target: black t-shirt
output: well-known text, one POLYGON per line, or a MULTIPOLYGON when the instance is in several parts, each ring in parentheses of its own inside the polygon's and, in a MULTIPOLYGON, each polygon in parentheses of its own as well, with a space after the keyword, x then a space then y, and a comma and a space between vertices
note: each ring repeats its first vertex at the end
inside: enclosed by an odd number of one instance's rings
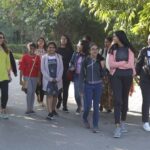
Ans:
MULTIPOLYGON (((117 62, 122 61, 128 61, 129 57, 129 48, 127 47, 118 47, 116 50, 116 60, 117 62)), ((131 69, 121 69, 117 68, 114 75, 119 76, 132 76, 133 72, 133 70, 131 69)))
POLYGON ((61 55, 62 57, 64 69, 64 73, 66 73, 69 67, 69 63, 72 57, 73 52, 75 52, 71 49, 63 48, 59 47, 57 51, 57 53, 61 55))

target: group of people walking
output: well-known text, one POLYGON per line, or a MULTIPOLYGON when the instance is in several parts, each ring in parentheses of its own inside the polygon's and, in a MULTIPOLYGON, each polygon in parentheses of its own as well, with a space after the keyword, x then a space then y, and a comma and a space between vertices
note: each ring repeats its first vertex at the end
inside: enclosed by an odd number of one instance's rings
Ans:
MULTIPOLYGON (((143 127, 145 131, 150 131, 149 118, 150 94, 149 90, 150 88, 150 34, 148 37, 148 46, 140 51, 139 55, 135 64, 135 51, 128 39, 124 31, 119 30, 119 31, 114 32, 113 37, 105 37, 105 48, 100 52, 98 45, 92 41, 90 37, 86 36, 78 42, 76 50, 75 51, 70 40, 67 35, 62 35, 60 39, 60 45, 58 48, 56 43, 51 40, 48 44, 42 36, 38 39, 36 44, 32 42, 27 45, 28 52, 24 54, 19 63, 20 77, 20 84, 26 95, 27 106, 26 115, 34 113, 34 107, 35 93, 36 93, 38 102, 44 107, 43 99, 46 94, 47 110, 48 110, 47 119, 52 120, 54 116, 58 115, 57 109, 60 109, 61 105, 64 112, 69 112, 67 104, 69 87, 71 80, 74 84, 74 95, 77 106, 76 113, 77 115, 82 114, 82 120, 85 127, 89 129, 91 126, 89 118, 89 114, 93 105, 93 117, 92 129, 93 133, 99 132, 99 111, 101 111, 105 108, 107 112, 112 112, 113 108, 116 128, 115 128, 113 137, 118 138, 124 133, 128 132, 125 121, 127 117, 129 93, 133 82, 134 75, 140 76, 139 81, 143 97, 142 114, 143 127)), ((6 112, 6 108, 8 99, 8 86, 11 79, 11 70, 15 70, 13 74, 17 75, 14 63, 14 59, 12 59, 12 52, 7 47, 5 38, 3 33, 0 31, 0 78, 1 100, 1 118, 9 118, 6 112)))

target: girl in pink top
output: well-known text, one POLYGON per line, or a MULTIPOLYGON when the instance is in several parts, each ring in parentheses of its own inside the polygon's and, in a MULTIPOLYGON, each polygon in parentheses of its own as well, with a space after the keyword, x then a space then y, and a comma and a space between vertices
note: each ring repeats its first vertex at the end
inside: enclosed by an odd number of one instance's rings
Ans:
POLYGON ((108 63, 110 71, 111 77, 111 81, 114 99, 114 112, 116 128, 114 133, 114 137, 117 138, 119 138, 120 137, 122 133, 127 132, 127 130, 125 126, 125 124, 128 108, 128 97, 129 93, 133 78, 133 75, 135 75, 134 58, 134 54, 133 49, 124 31, 116 31, 113 36, 113 43, 114 43, 110 49, 108 55, 108 63))

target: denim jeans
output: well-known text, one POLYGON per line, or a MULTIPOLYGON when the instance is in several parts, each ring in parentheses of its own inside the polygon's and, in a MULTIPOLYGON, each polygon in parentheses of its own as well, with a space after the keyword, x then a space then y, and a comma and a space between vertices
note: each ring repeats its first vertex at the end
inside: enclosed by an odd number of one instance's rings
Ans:
POLYGON ((99 105, 102 92, 102 83, 94 84, 90 84, 86 83, 84 89, 84 105, 83 120, 84 122, 88 122, 87 118, 89 114, 89 112, 91 108, 92 104, 92 99, 93 101, 93 110, 94 108, 93 117, 93 126, 94 128, 98 127, 99 117, 99 105))
POLYGON ((81 106, 81 102, 82 104, 81 99, 81 95, 80 95, 83 90, 80 89, 79 76, 80 75, 76 74, 74 76, 74 92, 75 98, 78 108, 82 107, 81 106), (80 90, 81 90, 81 91, 80 92, 80 90))

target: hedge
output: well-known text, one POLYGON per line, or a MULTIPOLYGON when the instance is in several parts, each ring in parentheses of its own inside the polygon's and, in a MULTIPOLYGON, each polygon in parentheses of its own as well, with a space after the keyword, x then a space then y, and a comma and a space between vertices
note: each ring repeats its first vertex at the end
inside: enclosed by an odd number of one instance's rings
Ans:
POLYGON ((25 44, 8 44, 9 49, 14 53, 18 53, 23 54, 27 49, 25 44))

